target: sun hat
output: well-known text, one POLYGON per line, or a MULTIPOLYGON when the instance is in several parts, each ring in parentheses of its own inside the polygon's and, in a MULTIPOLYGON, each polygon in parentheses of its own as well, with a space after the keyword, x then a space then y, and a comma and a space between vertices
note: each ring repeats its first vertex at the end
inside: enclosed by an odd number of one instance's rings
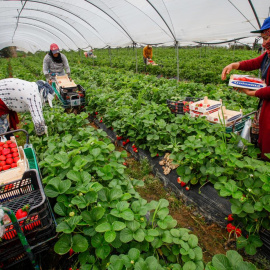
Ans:
POLYGON ((60 52, 59 48, 57 44, 54 43, 50 45, 50 49, 52 52, 52 54, 55 54, 60 52))
POLYGON ((260 30, 251 31, 251 33, 261 33, 265 30, 270 28, 270 17, 269 17, 265 19, 263 24, 260 30))

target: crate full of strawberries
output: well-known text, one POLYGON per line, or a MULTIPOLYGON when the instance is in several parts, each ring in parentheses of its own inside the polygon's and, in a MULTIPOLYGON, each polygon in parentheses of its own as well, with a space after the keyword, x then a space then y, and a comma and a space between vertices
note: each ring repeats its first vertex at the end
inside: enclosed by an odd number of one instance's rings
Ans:
POLYGON ((257 90, 266 86, 265 82, 262 79, 253 77, 248 75, 242 75, 234 74, 230 76, 229 84, 227 85, 237 88, 246 88, 252 90, 257 90))
POLYGON ((15 137, 13 136, 8 140, 4 142, 0 141, 0 184, 9 182, 19 178, 21 178, 22 174, 28 169, 28 163, 23 151, 22 146, 18 147, 15 137))

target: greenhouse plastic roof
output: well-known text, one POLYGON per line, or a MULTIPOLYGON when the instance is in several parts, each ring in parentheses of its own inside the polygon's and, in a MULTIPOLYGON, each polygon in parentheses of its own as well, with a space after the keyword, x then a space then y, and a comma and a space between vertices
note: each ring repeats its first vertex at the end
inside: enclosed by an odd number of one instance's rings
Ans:
POLYGON ((40 1, 0 0, 0 49, 9 46, 17 46, 33 53, 39 50, 48 51, 51 43, 57 43, 61 49, 70 50, 111 47, 125 47, 135 43, 141 45, 145 44, 172 45, 177 41, 179 45, 191 44, 195 42, 221 42, 244 37, 251 37, 255 40, 256 35, 249 32, 258 28, 269 15, 269 0, 53 0, 40 1))

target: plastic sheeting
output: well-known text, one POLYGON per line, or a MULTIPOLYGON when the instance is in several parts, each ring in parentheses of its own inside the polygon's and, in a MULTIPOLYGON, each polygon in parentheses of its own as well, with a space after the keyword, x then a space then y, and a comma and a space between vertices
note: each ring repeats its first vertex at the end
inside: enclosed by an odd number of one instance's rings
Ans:
POLYGON ((37 50, 48 51, 50 43, 57 43, 61 49, 70 50, 111 47, 123 47, 135 44, 160 44, 173 45, 177 40, 180 45, 197 42, 225 41, 245 37, 256 37, 256 34, 249 34, 253 30, 259 28, 257 20, 250 3, 251 1, 258 17, 260 24, 269 16, 269 0, 263 0, 153 0, 50 0, 42 1, 0 0, 0 49, 9 46, 17 46, 22 47, 31 52, 36 52, 37 50))

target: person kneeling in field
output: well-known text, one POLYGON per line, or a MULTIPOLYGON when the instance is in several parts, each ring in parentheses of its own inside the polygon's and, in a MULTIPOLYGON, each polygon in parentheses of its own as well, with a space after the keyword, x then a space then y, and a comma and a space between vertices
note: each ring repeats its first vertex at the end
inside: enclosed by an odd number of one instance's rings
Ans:
POLYGON ((47 82, 43 81, 31 82, 15 78, 9 78, 0 80, 0 134, 7 132, 11 128, 15 130, 19 121, 17 113, 24 112, 30 112, 35 129, 37 135, 42 135, 46 133, 46 128, 44 119, 43 114, 42 107, 47 100, 49 104, 52 108, 52 102, 55 93, 53 89, 47 82), (7 119, 9 115, 9 124, 7 119))
POLYGON ((270 36, 270 16, 264 22, 260 30, 250 32, 253 33, 260 33, 263 40, 262 47, 267 51, 256 58, 244 61, 233 63, 230 64, 223 69, 221 77, 223 81, 226 79, 226 75, 230 73, 233 69, 238 70, 249 71, 259 69, 261 69, 262 78, 265 82, 267 86, 255 91, 243 88, 239 88, 240 91, 250 96, 254 96, 260 99, 258 106, 258 110, 255 119, 259 124, 259 130, 258 145, 261 151, 261 159, 269 161, 269 159, 265 155, 266 153, 270 153, 270 94, 270 36))
POLYGON ((93 54, 93 50, 91 50, 87 52, 84 52, 85 57, 90 58, 95 58, 97 57, 93 54))

